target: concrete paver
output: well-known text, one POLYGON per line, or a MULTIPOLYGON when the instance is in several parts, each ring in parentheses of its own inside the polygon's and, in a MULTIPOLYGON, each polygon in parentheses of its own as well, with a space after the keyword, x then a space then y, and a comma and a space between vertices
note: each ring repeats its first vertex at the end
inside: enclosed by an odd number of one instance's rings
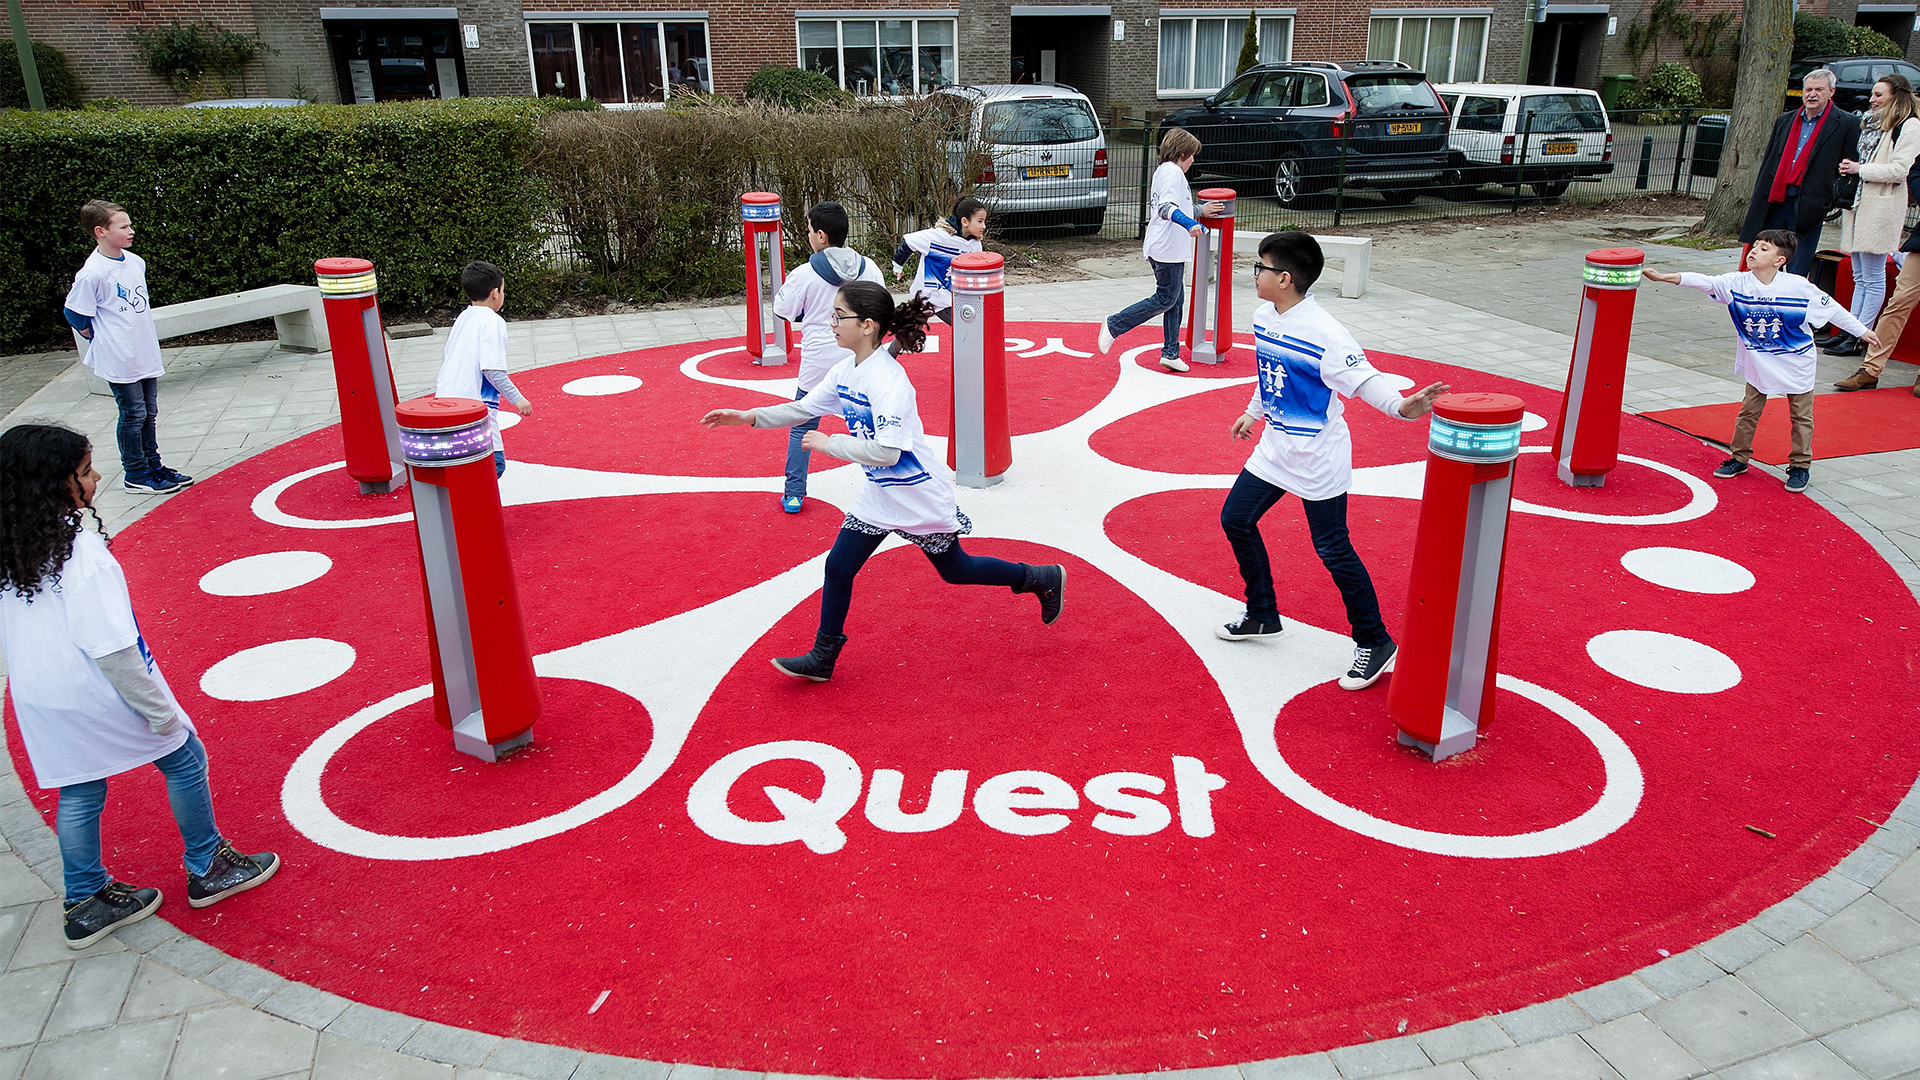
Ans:
POLYGON ((196 1080, 217 1075, 225 1080, 264 1080, 311 1067, 318 1034, 311 1028, 285 1021, 246 1007, 237 1005, 190 1014, 186 1019, 169 1074, 170 1080, 196 1080))
POLYGON ((1706 1071, 1702 1064, 1643 1014, 1635 1013, 1584 1032, 1583 1040, 1626 1080, 1685 1080, 1706 1071))
POLYGON ((1810 1034, 1818 1035, 1899 1010, 1905 1004, 1868 975, 1810 935, 1788 945, 1741 970, 1738 978, 1810 1034))

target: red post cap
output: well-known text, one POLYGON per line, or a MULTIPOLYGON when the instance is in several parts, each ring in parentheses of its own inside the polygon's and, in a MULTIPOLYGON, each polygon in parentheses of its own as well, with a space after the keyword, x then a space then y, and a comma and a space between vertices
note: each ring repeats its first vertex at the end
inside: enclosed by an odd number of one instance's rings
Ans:
POLYGON ((1521 398, 1508 394, 1477 392, 1444 394, 1436 400, 1434 406, 1435 413, 1453 422, 1481 425, 1500 425, 1520 422, 1524 414, 1524 404, 1521 398))
POLYGON ((771 205, 780 203, 780 197, 777 193, 763 192, 749 192, 742 195, 741 200, 742 204, 761 205, 771 205))
POLYGON ((488 411, 486 404, 474 399, 447 397, 423 397, 401 403, 394 408, 398 427, 416 430, 435 430, 464 427, 485 419, 488 411))
POLYGON ((314 265, 316 274, 323 276, 351 276, 369 273, 374 270, 374 264, 365 259, 348 257, 335 257, 318 260, 314 265))
POLYGON ((1589 251, 1586 256, 1586 262, 1604 265, 1627 266, 1644 264, 1645 258, 1644 252, 1639 249, 1627 248, 1608 248, 1589 251))
POLYGON ((1000 254, 982 251, 965 253, 953 259, 951 265, 957 269, 976 272, 995 270, 1003 268, 1004 260, 1000 254))
POLYGON ((1201 201, 1230 201, 1237 198, 1237 193, 1235 189, 1219 187, 1200 190, 1196 197, 1201 201))

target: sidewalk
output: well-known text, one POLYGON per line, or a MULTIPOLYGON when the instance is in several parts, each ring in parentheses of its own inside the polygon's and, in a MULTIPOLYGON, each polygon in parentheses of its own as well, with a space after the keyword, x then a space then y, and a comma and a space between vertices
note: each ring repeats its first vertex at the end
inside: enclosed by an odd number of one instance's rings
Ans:
MULTIPOLYGON (((1503 1015, 1302 1057, 1199 1070, 1181 1080, 1344 1080, 1404 1075, 1436 1080, 1515 1078, 1920 1078, 1920 812, 1915 793, 1841 866, 1738 929, 1614 982, 1503 1015)), ((314 990, 222 953, 153 918, 79 953, 59 939, 58 847, 0 754, 0 1078, 341 1078, 742 1080, 755 1074, 591 1055, 418 1021, 314 990)), ((1579 235, 1592 221, 1567 227, 1502 224, 1446 235, 1377 241, 1369 293, 1356 301, 1321 292, 1321 300, 1369 348, 1413 355, 1562 389, 1580 292, 1580 254, 1619 243, 1579 235)), ((171 464, 197 476, 216 472, 261 449, 336 422, 330 357, 287 353, 262 342, 167 350, 160 440, 171 464)), ((1738 400, 1725 312, 1693 291, 1650 285, 1639 290, 1626 404, 1633 412, 1738 400)), ((1856 529, 1920 592, 1920 449, 1815 463, 1810 495, 1856 529)), ((89 394, 71 355, 8 359, 0 390, 10 422, 53 419, 82 429, 102 450, 99 507, 111 530, 130 525, 162 498, 123 492, 113 458, 113 401, 89 394)), ((520 370, 630 349, 744 334, 744 312, 728 307, 512 324, 511 367, 520 370)), ((1007 293, 1007 319, 1092 321, 1152 291, 1135 258, 1093 260, 1091 280, 1018 286, 1007 293)), ((430 390, 445 336, 393 341, 393 369, 403 398, 430 390)), ((1661 269, 1725 271, 1733 254, 1652 246, 1649 261, 1661 269)), ((1242 324, 1256 302, 1244 274, 1235 275, 1235 305, 1242 324)), ((1823 360, 1820 386, 1852 372, 1853 363, 1823 360)), ((1912 370, 1896 364, 1887 382, 1905 384, 1912 370)))

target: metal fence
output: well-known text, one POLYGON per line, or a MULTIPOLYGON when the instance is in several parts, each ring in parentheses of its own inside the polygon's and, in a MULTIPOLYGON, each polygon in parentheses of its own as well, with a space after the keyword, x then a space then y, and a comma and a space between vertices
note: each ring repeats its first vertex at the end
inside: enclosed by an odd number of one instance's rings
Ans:
MULTIPOLYGON (((1470 132, 1452 128, 1444 138, 1369 130, 1365 124, 1300 121, 1300 127, 1318 126, 1304 137, 1270 123, 1217 123, 1194 132, 1205 144, 1187 179, 1193 191, 1224 186, 1237 192, 1237 228, 1255 231, 1294 229, 1325 231, 1389 221, 1485 216, 1565 201, 1592 202, 1632 195, 1675 194, 1705 198, 1714 188, 1729 123, 1725 111, 1615 110, 1601 132, 1535 131, 1528 120, 1516 131, 1470 132)), ((1143 235, 1162 122, 1122 116, 1105 128, 1106 176, 1085 182, 1106 187, 1106 212, 1094 227, 1084 211, 1035 212, 1027 199, 1024 213, 994 222, 995 234, 1022 238, 1071 232, 1133 239, 1143 235)), ((1001 168, 987 199, 1018 193, 1021 170, 1001 168)))

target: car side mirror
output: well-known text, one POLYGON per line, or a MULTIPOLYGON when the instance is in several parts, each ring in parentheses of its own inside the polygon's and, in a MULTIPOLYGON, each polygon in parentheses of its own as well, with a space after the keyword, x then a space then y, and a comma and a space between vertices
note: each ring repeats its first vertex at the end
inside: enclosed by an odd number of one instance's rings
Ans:
POLYGON ((1215 96, 1209 95, 1203 99, 1202 105, 1209 111, 1213 111, 1217 110, 1218 104, 1215 96))

